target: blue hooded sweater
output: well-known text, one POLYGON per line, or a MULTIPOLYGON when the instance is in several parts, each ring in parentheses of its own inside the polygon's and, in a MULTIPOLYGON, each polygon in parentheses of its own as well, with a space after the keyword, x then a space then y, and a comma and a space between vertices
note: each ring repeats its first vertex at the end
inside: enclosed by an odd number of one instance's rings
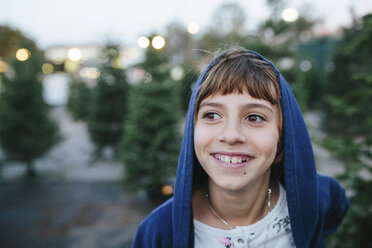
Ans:
MULTIPOLYGON (((311 142, 308 133, 302 114, 294 96, 287 82, 273 64, 258 53, 251 51, 247 51, 258 56, 272 65, 279 79, 282 99, 284 153, 284 178, 279 178, 286 190, 288 207, 293 238, 297 248, 316 247, 325 247, 326 236, 336 231, 346 213, 349 203, 344 190, 334 179, 317 174, 311 142)), ((187 115, 183 140, 179 157, 174 196, 151 213, 141 224, 138 230, 132 247, 137 248, 169 247, 180 248, 194 247, 194 234, 192 206, 193 172, 195 158, 193 140, 194 109, 199 87, 203 81, 206 74, 212 66, 215 60, 225 54, 221 54, 207 66, 196 82, 190 101, 187 115)))

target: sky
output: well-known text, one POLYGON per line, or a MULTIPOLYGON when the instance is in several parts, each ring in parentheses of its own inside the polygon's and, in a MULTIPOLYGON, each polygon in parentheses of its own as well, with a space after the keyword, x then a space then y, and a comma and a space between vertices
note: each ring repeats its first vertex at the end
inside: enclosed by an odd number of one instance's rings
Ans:
MULTIPOLYGON (((28 36, 35 40, 40 47, 45 48, 56 46, 102 45, 109 39, 124 45, 131 45, 136 44, 137 38, 141 35, 148 35, 153 32, 164 34, 167 24, 174 22, 178 22, 186 27, 189 22, 198 22, 201 32, 211 26, 213 14, 217 7, 226 2, 237 2, 246 12, 247 29, 253 29, 271 13, 263 0, 237 0, 233 1, 221 0, 138 0, 131 1, 125 0, 0 0, 0 25, 9 25, 23 32, 28 36)), ((330 31, 336 30, 339 26, 349 25, 351 21, 350 8, 354 9, 356 16, 361 16, 367 13, 372 13, 372 0, 288 0, 284 7, 295 7, 311 18, 321 18, 326 24, 330 31)))

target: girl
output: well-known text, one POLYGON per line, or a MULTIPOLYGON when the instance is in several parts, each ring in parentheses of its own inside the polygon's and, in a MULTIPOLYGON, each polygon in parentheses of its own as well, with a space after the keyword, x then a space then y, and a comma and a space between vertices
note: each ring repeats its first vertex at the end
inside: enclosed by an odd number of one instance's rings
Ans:
POLYGON ((197 81, 190 101, 182 147, 180 152, 174 197, 152 212, 140 226, 137 232, 133 247, 222 247, 325 247, 325 237, 335 231, 345 214, 349 204, 344 191, 334 179, 317 174, 311 144, 302 115, 294 97, 286 81, 273 64, 258 54, 239 47, 235 47, 217 56, 207 67, 197 81))

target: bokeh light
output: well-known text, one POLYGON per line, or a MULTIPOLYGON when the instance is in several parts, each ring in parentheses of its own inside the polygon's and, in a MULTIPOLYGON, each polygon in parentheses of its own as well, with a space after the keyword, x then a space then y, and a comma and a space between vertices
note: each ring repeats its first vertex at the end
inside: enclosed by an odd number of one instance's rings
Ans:
POLYGON ((64 64, 64 70, 67 72, 72 72, 76 71, 79 67, 79 63, 77 61, 67 60, 66 60, 64 64))
POLYGON ((152 81, 152 75, 151 74, 146 72, 143 78, 143 82, 146 83, 151 83, 152 81))
POLYGON ((6 71, 8 67, 7 63, 4 61, 0 59, 0 73, 2 73, 6 71))
POLYGON ((150 44, 150 40, 145 36, 142 36, 138 38, 137 43, 139 47, 143 48, 147 48, 150 44))
POLYGON ((180 66, 176 66, 172 68, 170 74, 171 72, 171 76, 173 80, 178 81, 182 79, 184 75, 184 71, 182 67, 180 66))
POLYGON ((189 22, 188 29, 187 27, 189 33, 191 34, 195 34, 198 33, 199 29, 199 25, 195 22, 191 22, 190 24, 189 22))
POLYGON ((282 70, 288 70, 292 68, 295 64, 295 60, 293 58, 285 57, 280 59, 279 59, 277 63, 278 67, 282 70))
POLYGON ((301 60, 299 67, 300 65, 300 70, 304 72, 310 71, 312 67, 312 63, 308 60, 303 60, 302 62, 301 60))
POLYGON ((123 68, 122 61, 122 57, 121 55, 117 57, 113 59, 112 59, 110 63, 112 67, 117 69, 121 69, 123 68))
POLYGON ((156 36, 152 39, 152 46, 156 49, 162 49, 164 47, 166 42, 165 41, 164 37, 158 35, 156 36))
POLYGON ((145 71, 144 70, 140 68, 136 68, 133 72, 133 77, 138 81, 143 79, 145 75, 145 71))
POLYGON ((293 8, 287 8, 283 10, 281 14, 283 20, 287 22, 293 22, 297 20, 299 16, 299 13, 297 9, 293 8))
POLYGON ((31 54, 29 50, 25 48, 21 48, 17 50, 16 55, 17 60, 22 61, 24 61, 28 60, 31 54))
POLYGON ((324 68, 326 72, 333 72, 336 68, 336 67, 333 61, 329 61, 325 64, 325 68, 324 68))
POLYGON ((54 72, 54 68, 52 64, 48 63, 44 63, 42 66, 42 68, 41 68, 43 73, 46 74, 50 74, 54 72))
POLYGON ((86 67, 82 68, 79 72, 79 75, 82 77, 90 79, 96 79, 100 76, 100 72, 98 68, 92 67, 86 67))
POLYGON ((80 49, 76 48, 71 48, 68 53, 68 58, 73 61, 77 61, 81 60, 82 56, 82 53, 80 49))
POLYGON ((174 190, 173 191, 173 187, 169 185, 164 185, 161 189, 161 193, 166 196, 168 196, 172 195, 174 190))

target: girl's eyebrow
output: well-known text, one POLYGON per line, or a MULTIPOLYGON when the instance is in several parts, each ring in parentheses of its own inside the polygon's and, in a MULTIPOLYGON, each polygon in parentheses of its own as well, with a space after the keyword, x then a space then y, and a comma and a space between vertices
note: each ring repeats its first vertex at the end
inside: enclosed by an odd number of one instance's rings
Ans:
POLYGON ((273 109, 268 106, 264 105, 266 104, 252 103, 248 103, 250 104, 246 104, 245 107, 256 108, 262 108, 268 110, 269 112, 274 113, 273 109))
MULTIPOLYGON (((264 105, 266 104, 254 103, 249 103, 244 105, 244 108, 262 108, 269 111, 269 112, 274 113, 274 112, 271 107, 264 105)), ((214 102, 208 102, 208 101, 201 104, 199 109, 203 109, 202 108, 207 106, 218 107, 223 107, 223 104, 218 103, 214 102)))
POLYGON ((218 107, 223 107, 223 105, 219 103, 211 102, 207 102, 209 101, 202 103, 199 108, 200 109, 207 106, 218 107))

